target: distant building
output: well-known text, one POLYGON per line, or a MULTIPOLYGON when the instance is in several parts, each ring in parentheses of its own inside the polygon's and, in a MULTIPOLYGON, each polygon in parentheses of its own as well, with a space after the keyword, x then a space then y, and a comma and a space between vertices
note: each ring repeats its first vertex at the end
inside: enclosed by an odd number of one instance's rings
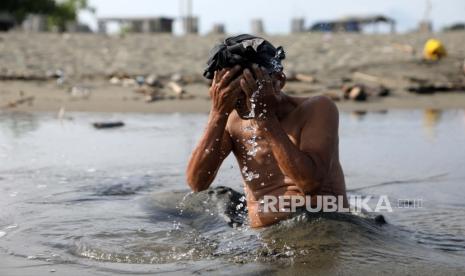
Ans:
POLYGON ((291 33, 300 33, 305 31, 305 19, 303 18, 293 18, 291 21, 291 33))
POLYGON ((7 13, 0 13, 0 31, 8 31, 14 27, 15 25, 15 21, 12 15, 11 15, 7 13))
POLYGON ((198 17, 190 16, 186 16, 182 18, 182 19, 184 34, 197 34, 199 31, 199 19, 198 17))
POLYGON ((361 32, 364 26, 369 25, 384 23, 389 25, 391 33, 395 33, 395 27, 396 23, 393 19, 380 15, 376 16, 360 17, 347 17, 336 20, 328 21, 322 21, 315 23, 310 27, 309 31, 316 32, 361 32))
POLYGON ((253 19, 251 22, 251 30, 252 34, 263 34, 265 33, 263 21, 260 19, 253 19))
POLYGON ((465 29, 465 23, 457 23, 452 25, 451 25, 443 28, 444 31, 464 31, 465 29))
POLYGON ((33 14, 29 14, 23 22, 22 25, 22 29, 27 32, 45 32, 48 30, 47 21, 47 16, 43 15, 33 14))
POLYGON ((98 18, 98 28, 100 33, 106 33, 107 29, 106 25, 110 22, 115 22, 121 25, 129 26, 129 31, 135 33, 173 33, 173 18, 159 17, 133 18, 129 17, 114 17, 112 18, 98 18))
POLYGON ((66 32, 75 33, 92 33, 92 29, 86 24, 81 23, 77 22, 68 22, 66 25, 66 32))
POLYGON ((225 34, 226 31, 225 26, 224 24, 217 23, 212 26, 212 29, 210 33, 213 34, 225 34))
POLYGON ((423 33, 431 33, 433 31, 433 27, 432 22, 427 20, 422 20, 424 21, 420 21, 418 25, 418 32, 423 33))

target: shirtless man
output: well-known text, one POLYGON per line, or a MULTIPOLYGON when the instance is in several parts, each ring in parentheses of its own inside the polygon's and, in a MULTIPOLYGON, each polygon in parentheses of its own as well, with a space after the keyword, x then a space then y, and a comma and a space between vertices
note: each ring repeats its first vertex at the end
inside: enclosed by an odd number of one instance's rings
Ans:
POLYGON ((292 97, 281 91, 286 82, 286 77, 282 71, 270 72, 256 63, 246 68, 239 65, 215 71, 210 90, 212 104, 206 129, 200 141, 193 152, 187 168, 187 181, 193 191, 198 192, 209 188, 214 179, 223 160, 233 151, 241 169, 244 181, 249 219, 251 227, 263 227, 288 218, 292 215, 288 212, 260 212, 260 201, 266 196, 279 196, 310 195, 312 203, 315 196, 322 195, 343 196, 343 205, 347 206, 344 176, 339 160, 338 139, 338 109, 328 97, 319 96, 308 98, 292 97), (255 102, 254 116, 250 112, 255 102), (254 102, 249 101, 255 95, 254 102), (258 89, 259 93, 253 95, 258 89), (256 138, 252 139, 254 133, 256 138))

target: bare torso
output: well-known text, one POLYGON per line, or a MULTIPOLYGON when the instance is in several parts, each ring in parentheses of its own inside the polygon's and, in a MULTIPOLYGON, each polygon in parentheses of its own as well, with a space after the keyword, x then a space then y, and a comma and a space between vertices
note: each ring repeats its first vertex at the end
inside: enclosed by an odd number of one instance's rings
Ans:
POLYGON ((212 101, 212 107, 205 131, 192 154, 186 172, 187 182, 195 193, 209 188, 214 179, 224 159, 233 151, 238 162, 244 179, 249 214, 250 226, 255 227, 267 226, 289 217, 292 213, 279 210, 271 212, 261 212, 260 201, 266 196, 272 196, 276 198, 295 195, 309 197, 313 206, 315 196, 324 195, 342 196, 343 206, 347 207, 344 178, 339 160, 338 139, 339 113, 336 106, 329 98, 321 96, 306 98, 292 97, 282 92, 285 82, 285 75, 281 73, 270 74, 264 69, 253 63, 252 68, 241 69, 240 65, 216 71, 210 90, 212 101))
MULTIPOLYGON (((287 218, 292 214, 284 212, 263 213, 259 211, 259 202, 266 195, 280 196, 283 195, 305 195, 291 179, 282 173, 277 161, 274 157, 271 148, 272 146, 263 136, 266 130, 255 125, 253 120, 242 120, 235 111, 229 118, 226 129, 230 135, 233 146, 232 150, 238 162, 241 171, 246 172, 251 172, 256 175, 249 181, 242 172, 244 182, 250 223, 252 227, 259 227, 269 225, 287 218), (257 138, 255 139, 257 151, 254 157, 248 153, 253 147, 249 140, 254 133, 257 138), (255 133, 251 130, 255 127, 255 133)), ((312 99, 304 98, 290 97, 293 104, 288 114, 279 120, 280 125, 287 135, 289 139, 296 147, 300 148, 302 136, 302 130, 309 116, 316 116, 311 111, 312 103, 312 99)), ((337 149, 333 154, 330 172, 321 185, 318 191, 310 196, 323 195, 346 195, 343 172, 339 160, 339 154, 337 149)))

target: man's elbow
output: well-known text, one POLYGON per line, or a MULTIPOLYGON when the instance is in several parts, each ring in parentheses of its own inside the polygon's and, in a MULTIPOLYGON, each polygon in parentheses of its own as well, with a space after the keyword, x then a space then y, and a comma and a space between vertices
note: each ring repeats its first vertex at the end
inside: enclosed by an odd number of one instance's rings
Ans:
POLYGON ((208 189, 209 185, 209 184, 207 181, 203 180, 198 177, 188 174, 187 175, 186 179, 189 186, 193 192, 200 192, 205 190, 208 189))
POLYGON ((300 187, 303 193, 308 194, 314 194, 319 192, 323 185, 327 176, 327 167, 321 159, 316 156, 309 156, 310 161, 311 159, 313 169, 304 173, 297 177, 296 181, 300 187))

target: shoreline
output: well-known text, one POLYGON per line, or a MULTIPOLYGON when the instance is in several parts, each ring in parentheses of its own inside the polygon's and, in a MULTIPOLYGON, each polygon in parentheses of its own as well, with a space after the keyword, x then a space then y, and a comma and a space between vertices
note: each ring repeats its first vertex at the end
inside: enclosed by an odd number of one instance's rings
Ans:
MULTIPOLYGON (((0 110, 37 111, 129 112, 160 113, 182 112, 187 113, 207 113, 210 109, 207 80, 203 78, 202 73, 210 48, 225 36, 191 36, 179 37, 164 35, 130 35, 118 37, 80 34, 29 34, 12 32, 0 35, 0 50, 6 54, 0 57, 0 110)), ((280 36, 266 36, 273 44, 284 46, 287 56, 283 63, 288 80, 283 90, 289 95, 307 97, 324 94, 338 100, 336 104, 341 111, 379 111, 393 109, 465 109, 464 32, 424 34, 417 33, 384 35, 350 34, 345 33, 325 34, 308 33, 280 36), (448 56, 437 62, 428 62, 421 59, 425 41, 432 37, 440 38, 447 50, 448 56), (342 87, 363 86, 368 98, 364 101, 345 100, 342 87), (382 87, 389 90, 388 95, 382 98, 378 91, 382 87), (416 94, 408 91, 416 91, 423 94, 416 94)))
MULTIPOLYGON (((0 90, 4 90, 0 95, 0 111, 50 112, 58 112, 62 110, 66 112, 104 112, 108 113, 115 112, 128 113, 132 112, 139 113, 209 113, 211 104, 208 94, 208 86, 204 84, 194 84, 185 86, 190 97, 184 99, 175 98, 158 100, 146 103, 143 94, 135 93, 133 88, 108 85, 102 81, 94 81, 91 85, 91 93, 85 97, 73 95, 66 89, 58 86, 52 81, 44 82, 2 81, 0 90), (26 100, 13 106, 8 106, 21 99, 26 100)), ((395 109, 465 109, 465 92, 444 92, 427 95, 419 95, 403 92, 394 92, 388 97, 370 97, 365 103, 342 99, 335 102, 340 111, 346 112, 359 111, 381 111, 395 109)), ((291 96, 308 97, 324 94, 320 92, 298 93, 289 93, 291 96)), ((293 92, 293 87, 300 84, 290 83, 289 88, 293 92)), ((336 94, 337 90, 330 90, 326 93, 336 94)))

